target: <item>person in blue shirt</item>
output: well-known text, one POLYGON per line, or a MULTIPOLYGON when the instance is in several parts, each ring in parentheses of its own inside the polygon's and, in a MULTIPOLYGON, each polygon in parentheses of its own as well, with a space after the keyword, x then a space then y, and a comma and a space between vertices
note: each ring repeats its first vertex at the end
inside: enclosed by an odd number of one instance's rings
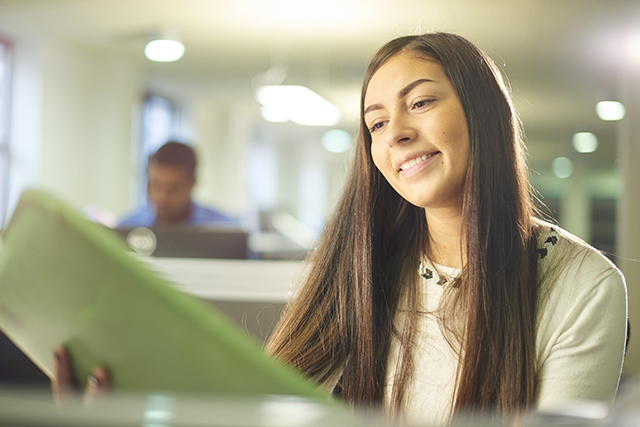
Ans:
POLYGON ((148 227, 158 225, 202 225, 215 222, 236 222, 233 218, 212 209, 199 205, 192 200, 192 191, 196 183, 196 173, 197 159, 194 151, 190 146, 174 141, 170 141, 162 146, 150 157, 147 170, 148 178, 147 190, 149 203, 124 217, 117 224, 117 228, 140 227, 148 227))

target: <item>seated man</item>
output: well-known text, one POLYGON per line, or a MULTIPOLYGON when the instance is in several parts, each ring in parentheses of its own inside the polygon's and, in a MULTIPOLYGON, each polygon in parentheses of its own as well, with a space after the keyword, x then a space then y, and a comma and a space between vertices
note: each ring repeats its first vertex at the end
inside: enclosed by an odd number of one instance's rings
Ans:
POLYGON ((155 225, 174 225, 178 224, 195 225, 201 225, 213 222, 236 222, 231 218, 214 210, 199 205, 192 201, 191 194, 196 182, 195 172, 197 163, 195 153, 191 147, 181 143, 171 141, 162 146, 150 157, 147 171, 148 175, 148 183, 147 188, 149 204, 122 218, 118 224, 118 228, 137 227, 149 227, 155 225))

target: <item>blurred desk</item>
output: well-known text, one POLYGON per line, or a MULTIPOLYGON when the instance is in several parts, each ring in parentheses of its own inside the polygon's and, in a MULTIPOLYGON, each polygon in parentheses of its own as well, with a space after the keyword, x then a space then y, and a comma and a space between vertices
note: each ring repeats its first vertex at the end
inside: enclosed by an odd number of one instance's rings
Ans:
MULTIPOLYGON (((372 410, 365 413, 353 412, 345 406, 288 396, 267 396, 250 398, 215 396, 193 396, 162 394, 111 394, 98 399, 90 405, 73 404, 58 408, 53 404, 50 393, 29 393, 13 389, 0 390, 0 426, 40 427, 57 426, 74 427, 146 426, 163 427, 288 427, 398 427, 405 424, 397 423, 379 410, 372 410)), ((606 418, 595 418, 529 413, 516 418, 497 419, 477 414, 471 417, 462 417, 452 422, 451 427, 636 427, 640 421, 637 398, 618 407, 606 418)), ((422 424, 410 424, 415 427, 422 424)))
POLYGON ((282 303, 286 302, 301 278, 306 263, 300 261, 235 260, 209 259, 163 258, 141 258, 151 268, 160 273, 182 291, 211 301, 236 301, 282 303))
POLYGON ((14 390, 0 390, 0 425, 29 427, 40 426, 90 427, 129 426, 167 427, 171 426, 196 427, 270 427, 359 426, 388 425, 382 419, 369 423, 358 417, 341 405, 329 405, 325 402, 321 402, 294 397, 267 396, 252 398, 239 398, 215 396, 189 396, 161 394, 112 394, 98 399, 90 405, 82 405, 80 402, 62 407, 57 407, 52 403, 50 393, 26 393, 14 390))
POLYGON ((168 280, 178 289, 208 301, 260 341, 264 342, 271 332, 277 321, 285 304, 301 280, 307 266, 304 261, 233 260, 169 258, 144 257, 140 259, 168 280))

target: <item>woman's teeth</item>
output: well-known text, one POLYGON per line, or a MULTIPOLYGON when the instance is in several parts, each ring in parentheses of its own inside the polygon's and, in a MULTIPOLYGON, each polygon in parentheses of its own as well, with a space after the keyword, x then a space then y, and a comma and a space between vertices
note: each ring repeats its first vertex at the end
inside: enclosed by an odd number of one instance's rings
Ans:
POLYGON ((409 169, 436 154, 437 153, 432 153, 430 154, 421 156, 414 159, 408 161, 401 165, 400 171, 408 170, 409 169))

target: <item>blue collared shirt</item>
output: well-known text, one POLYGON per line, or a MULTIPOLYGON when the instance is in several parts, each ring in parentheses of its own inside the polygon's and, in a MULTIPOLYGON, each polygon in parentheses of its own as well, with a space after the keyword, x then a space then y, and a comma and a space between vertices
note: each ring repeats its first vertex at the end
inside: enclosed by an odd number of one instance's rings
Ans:
MULTIPOLYGON (((225 223, 229 224, 236 223, 236 220, 215 210, 202 206, 192 202, 191 210, 189 216, 184 222, 184 224, 197 226, 214 223, 225 223)), ((118 228, 141 227, 150 227, 156 224, 156 211, 153 205, 149 204, 131 213, 120 219, 117 225, 118 228)))

